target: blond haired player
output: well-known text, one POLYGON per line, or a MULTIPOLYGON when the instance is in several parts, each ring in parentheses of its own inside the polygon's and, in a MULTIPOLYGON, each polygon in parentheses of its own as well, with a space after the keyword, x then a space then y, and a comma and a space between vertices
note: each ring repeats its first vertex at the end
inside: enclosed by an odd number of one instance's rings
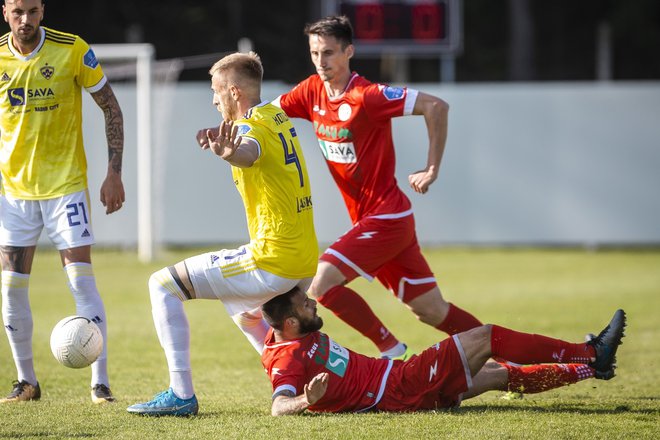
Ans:
POLYGON ((92 320, 98 324, 104 336, 104 349, 98 360, 92 365, 91 394, 93 403, 103 403, 115 400, 109 388, 106 347, 107 335, 104 305, 97 289, 91 263, 91 246, 94 242, 91 220, 82 127, 82 87, 87 90, 104 113, 109 155, 107 175, 101 187, 100 198, 108 214, 120 209, 124 201, 124 190, 121 178, 123 146, 123 118, 118 102, 91 48, 80 37, 39 26, 45 13, 42 0, 5 0, 2 13, 11 30, 0 38, 0 169, 2 177, 2 195, 0 199, 0 256, 2 267, 2 317, 13 355, 18 377, 10 394, 0 401, 4 403, 40 399, 41 392, 33 365, 32 342, 33 321, 28 296, 28 284, 38 238, 43 228, 60 253, 62 263, 76 306, 76 313, 92 320))
POLYGON ((161 344, 165 351, 170 373, 170 388, 155 396, 151 401, 130 406, 128 412, 149 415, 192 415, 198 412, 198 403, 193 389, 190 359, 189 328, 182 302, 191 299, 219 299, 258 352, 262 352, 268 326, 262 318, 260 306, 267 301, 296 287, 306 291, 315 272, 318 248, 313 222, 311 191, 304 159, 295 129, 284 112, 270 103, 261 101, 260 95, 263 70, 259 57, 251 52, 247 54, 236 53, 225 57, 211 67, 213 102, 224 119, 218 128, 198 131, 197 140, 202 149, 208 149, 231 165, 234 182, 244 202, 250 238, 249 243, 236 249, 224 249, 190 258, 154 273, 149 281, 153 317, 161 344))

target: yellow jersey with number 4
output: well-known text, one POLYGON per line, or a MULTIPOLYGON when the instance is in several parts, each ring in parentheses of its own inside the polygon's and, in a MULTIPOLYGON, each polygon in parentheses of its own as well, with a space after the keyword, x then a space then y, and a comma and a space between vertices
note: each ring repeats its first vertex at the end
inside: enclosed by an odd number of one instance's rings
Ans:
POLYGON ((284 112, 279 108, 269 103, 263 103, 252 108, 240 119, 235 122, 239 135, 253 139, 259 146, 259 157, 250 168, 231 167, 233 178, 244 203, 250 237, 250 245, 257 267, 279 276, 293 279, 311 277, 315 275, 318 256, 318 245, 314 228, 311 190, 305 162, 295 129, 284 112))
POLYGON ((0 169, 2 176, 2 191, 16 198, 33 200, 54 198, 87 188, 87 166, 83 143, 82 122, 82 86, 92 93, 102 88, 106 79, 92 49, 78 36, 40 27, 40 42, 33 52, 23 56, 13 45, 11 32, 0 37, 0 169))

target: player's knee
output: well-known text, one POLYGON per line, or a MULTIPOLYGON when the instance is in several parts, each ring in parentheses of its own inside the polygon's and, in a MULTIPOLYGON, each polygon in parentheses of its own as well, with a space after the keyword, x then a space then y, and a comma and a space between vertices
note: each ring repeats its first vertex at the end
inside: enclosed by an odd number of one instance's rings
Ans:
POLYGON ((436 313, 432 311, 428 310, 423 310, 413 309, 413 312, 416 316, 418 320, 424 323, 430 325, 434 325, 437 321, 438 325, 441 321, 436 313))
POLYGON ((474 337, 478 344, 484 348, 485 350, 490 351, 491 347, 491 338, 492 324, 486 324, 481 326, 468 330, 468 332, 473 332, 474 337))
POLYGON ((492 329, 492 324, 485 324, 477 328, 476 326, 476 328, 481 336, 486 339, 490 340, 492 329))
POLYGON ((436 326, 442 323, 446 317, 448 312, 448 305, 442 301, 435 301, 433 302, 428 302, 425 304, 409 304, 413 312, 420 321, 431 326, 436 326))
POLYGON ((177 288, 176 284, 171 275, 169 266, 151 274, 148 281, 148 288, 152 304, 162 301, 164 296, 171 295, 173 289, 177 288))
POLYGON ((162 280, 164 273, 168 269, 164 268, 163 268, 151 274, 148 280, 148 287, 150 292, 162 284, 163 283, 159 280, 162 280))
POLYGON ((327 292, 338 286, 342 285, 347 281, 344 275, 335 265, 321 260, 317 268, 317 272, 313 279, 308 292, 311 296, 318 300, 327 292))
POLYGON ((467 339, 476 344, 490 347, 491 332, 492 326, 491 324, 486 324, 481 326, 470 329, 460 333, 463 339, 467 339))
POLYGON ((341 284, 333 281, 326 277, 321 276, 317 279, 316 277, 313 281, 308 291, 308 292, 314 299, 319 300, 329 291, 341 284))
POLYGON ((309 289, 307 293, 312 297, 318 301, 325 292, 320 292, 320 291, 317 286, 316 288, 313 284, 309 289))
POLYGON ((232 316, 232 319, 239 328, 246 328, 255 327, 260 325, 262 321, 262 316, 248 312, 242 312, 244 313, 239 313, 232 316))

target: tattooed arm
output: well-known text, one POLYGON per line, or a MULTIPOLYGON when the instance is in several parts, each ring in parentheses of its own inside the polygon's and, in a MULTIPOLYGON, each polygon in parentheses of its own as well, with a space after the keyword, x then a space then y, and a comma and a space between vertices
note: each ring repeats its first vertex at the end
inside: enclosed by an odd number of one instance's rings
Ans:
POLYGON ((101 187, 101 202, 106 208, 107 215, 120 209, 125 199, 124 187, 121 178, 123 150, 124 146, 124 138, 123 117, 121 109, 109 83, 107 83, 98 91, 91 94, 94 100, 104 113, 105 127, 109 154, 107 175, 101 187))

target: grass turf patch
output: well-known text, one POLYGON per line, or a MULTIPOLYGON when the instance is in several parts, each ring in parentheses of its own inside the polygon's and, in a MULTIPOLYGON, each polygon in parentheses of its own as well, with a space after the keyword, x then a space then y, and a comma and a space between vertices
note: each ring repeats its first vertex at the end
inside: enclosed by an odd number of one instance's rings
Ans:
MULTIPOLYGON (((627 337, 619 351, 617 377, 608 382, 592 380, 542 394, 528 395, 521 401, 500 400, 501 393, 490 393, 467 401, 457 410, 407 414, 380 414, 306 415, 299 417, 271 418, 270 414, 270 387, 256 352, 229 318, 220 302, 191 300, 185 307, 191 327, 193 376, 200 405, 200 415, 192 418, 148 418, 126 414, 127 405, 146 400, 168 386, 167 366, 152 323, 147 284, 150 273, 203 250, 180 250, 167 253, 155 264, 140 264, 133 253, 94 249, 93 261, 98 287, 105 301, 109 330, 109 366, 111 386, 119 402, 101 407, 92 406, 89 395, 89 369, 73 370, 59 366, 49 351, 49 336, 52 328, 62 317, 76 313, 56 252, 38 250, 30 280, 30 296, 34 319, 34 353, 36 370, 43 392, 41 401, 0 406, 0 438, 142 439, 161 438, 328 438, 577 438, 658 438, 660 434, 660 380, 655 373, 660 360, 658 314, 660 307, 660 251, 586 251, 578 249, 425 249, 444 297, 488 323, 580 342, 587 332, 598 333, 619 307, 628 313, 627 337)), ((357 280, 350 285, 362 294, 394 334, 418 352, 445 336, 421 323, 380 284, 357 280)), ((344 346, 374 356, 378 354, 374 345, 322 308, 318 309, 325 322, 324 331, 344 346)), ((7 339, 0 338, 0 394, 8 393, 16 375, 7 339)))

